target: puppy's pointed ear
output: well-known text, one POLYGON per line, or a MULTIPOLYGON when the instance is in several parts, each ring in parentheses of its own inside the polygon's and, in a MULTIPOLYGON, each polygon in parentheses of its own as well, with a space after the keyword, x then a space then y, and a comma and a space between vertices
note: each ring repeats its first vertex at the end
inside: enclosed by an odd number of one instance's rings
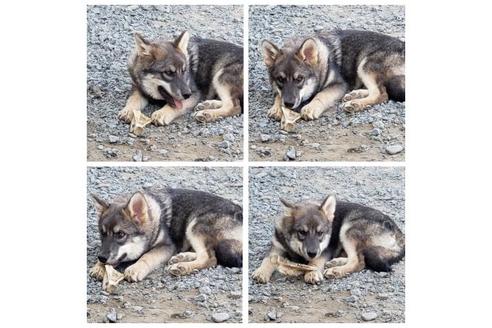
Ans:
POLYGON ((91 194, 91 197, 94 199, 95 203, 94 202, 97 211, 98 213, 98 215, 100 215, 109 208, 109 204, 105 201, 96 195, 95 194, 91 194))
POLYGON ((327 218, 331 223, 334 219, 334 215, 336 206, 336 199, 334 195, 328 195, 323 201, 320 206, 320 210, 327 218))
POLYGON ((150 43, 146 40, 138 33, 134 33, 134 36, 136 48, 138 55, 145 56, 150 56, 152 47, 150 43))
POLYGON ((303 61, 309 64, 310 65, 314 65, 318 63, 318 47, 314 39, 310 38, 307 38, 303 43, 299 49, 297 53, 297 56, 303 61))
POLYGON ((280 53, 280 49, 271 42, 267 40, 263 40, 261 46, 262 46, 263 58, 264 62, 267 67, 272 67, 276 59, 280 53))
POLYGON ((126 209, 129 214, 131 219, 135 222, 140 225, 148 220, 148 205, 147 201, 145 197, 141 192, 136 192, 130 199, 126 207, 126 209))
POLYGON ((185 31, 181 33, 182 34, 175 39, 174 44, 182 53, 187 54, 187 50, 189 42, 190 36, 188 31, 185 31))

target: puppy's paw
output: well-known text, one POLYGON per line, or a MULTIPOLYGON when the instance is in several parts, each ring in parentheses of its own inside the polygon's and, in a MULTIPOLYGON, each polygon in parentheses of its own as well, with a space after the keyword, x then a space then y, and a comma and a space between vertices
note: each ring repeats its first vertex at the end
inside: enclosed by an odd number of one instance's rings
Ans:
POLYGON ((368 90, 362 89, 358 90, 354 90, 349 93, 346 94, 342 99, 343 102, 347 102, 352 100, 357 99, 363 98, 368 96, 368 90))
POLYGON ((172 257, 171 258, 168 262, 169 265, 181 262, 188 262, 192 261, 196 259, 196 253, 186 252, 184 253, 180 253, 172 257))
POLYGON ((191 273, 195 270, 190 266, 188 262, 179 262, 169 266, 167 270, 171 275, 178 276, 186 275, 191 273))
POLYGON ((323 273, 324 277, 329 279, 345 277, 346 273, 341 267, 337 266, 335 267, 329 268, 325 270, 324 271, 323 273))
POLYGON ((267 116, 268 114, 268 117, 273 119, 277 121, 280 121, 282 118, 282 112, 280 107, 273 105, 269 110, 267 116))
POLYGON ((222 101, 218 100, 207 100, 205 101, 200 103, 195 106, 195 111, 199 111, 207 109, 217 109, 221 107, 222 107, 222 101))
POLYGON ((356 100, 352 100, 347 102, 342 103, 342 107, 344 111, 351 113, 353 113, 361 111, 365 108, 361 103, 356 100))
POLYGON ((198 121, 204 123, 212 122, 218 119, 219 118, 216 114, 214 110, 208 109, 203 109, 205 110, 201 110, 194 113, 194 118, 198 121))
POLYGON ((325 264, 325 268, 331 268, 333 267, 345 265, 347 262, 347 258, 335 258, 325 264))
POLYGON ((134 115, 133 111, 130 110, 126 108, 123 108, 118 114, 118 118, 122 121, 126 123, 129 123, 133 121, 134 115))
POLYGON ((124 274, 125 279, 129 282, 138 282, 143 280, 149 273, 149 269, 147 265, 145 263, 141 262, 137 262, 125 269, 124 274))
POLYGON ((303 107, 301 110, 301 118, 308 121, 318 119, 321 115, 323 111, 321 107, 311 102, 303 107))
POLYGON ((316 270, 314 271, 306 272, 304 276, 304 281, 307 283, 313 284, 317 284, 321 282, 323 279, 323 275, 321 271, 320 270, 316 270))
POLYGON ((268 282, 270 280, 271 276, 272 275, 261 268, 256 269, 252 275, 252 277, 256 282, 261 283, 263 284, 268 282))
POLYGON ((163 126, 168 125, 174 120, 176 116, 172 109, 161 109, 152 113, 151 118, 153 124, 157 126, 163 126))
POLYGON ((104 265, 100 262, 98 261, 90 270, 89 272, 89 276, 94 278, 97 280, 102 281, 104 277, 105 273, 105 269, 104 265))

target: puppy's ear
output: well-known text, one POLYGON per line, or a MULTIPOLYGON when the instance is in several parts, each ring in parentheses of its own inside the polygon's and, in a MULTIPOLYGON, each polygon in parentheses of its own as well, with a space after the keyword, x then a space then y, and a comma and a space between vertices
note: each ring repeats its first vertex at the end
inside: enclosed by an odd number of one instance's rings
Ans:
POLYGON ((109 204, 105 201, 96 195, 95 194, 91 194, 91 197, 94 199, 95 203, 94 203, 99 216, 105 211, 109 208, 109 204))
POLYGON ((150 56, 152 47, 150 43, 146 40, 138 33, 134 33, 134 36, 136 48, 138 55, 143 56, 150 56))
POLYGON ((336 205, 336 199, 334 195, 328 195, 323 201, 320 206, 320 211, 325 215, 328 220, 328 221, 332 222, 334 218, 334 216, 336 205))
POLYGON ((283 198, 280 198, 281 203, 284 205, 285 209, 285 214, 288 216, 292 216, 293 213, 296 208, 297 208, 295 204, 283 198))
POLYGON ((174 44, 182 53, 187 54, 187 50, 190 37, 188 30, 181 33, 182 34, 175 39, 174 44))
POLYGON ((318 48, 316 43, 314 39, 310 38, 307 38, 303 43, 299 49, 297 53, 297 56, 303 61, 307 63, 312 66, 318 63, 318 48))
POLYGON ((267 40, 263 40, 261 47, 262 45, 263 58, 265 65, 270 68, 274 63, 280 52, 279 48, 276 46, 271 42, 267 40))
POLYGON ((131 219, 135 222, 140 225, 148 220, 148 205, 147 201, 145 197, 141 192, 136 192, 130 199, 126 207, 126 209, 129 214, 131 219))

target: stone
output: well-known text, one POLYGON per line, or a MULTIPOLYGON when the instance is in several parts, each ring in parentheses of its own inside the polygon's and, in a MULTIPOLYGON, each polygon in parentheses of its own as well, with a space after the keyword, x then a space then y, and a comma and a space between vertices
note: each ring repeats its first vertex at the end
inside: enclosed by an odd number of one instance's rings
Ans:
POLYGON ((220 313, 214 313, 212 316, 212 320, 217 323, 225 322, 225 321, 229 320, 230 316, 228 313, 222 312, 218 312, 220 313))

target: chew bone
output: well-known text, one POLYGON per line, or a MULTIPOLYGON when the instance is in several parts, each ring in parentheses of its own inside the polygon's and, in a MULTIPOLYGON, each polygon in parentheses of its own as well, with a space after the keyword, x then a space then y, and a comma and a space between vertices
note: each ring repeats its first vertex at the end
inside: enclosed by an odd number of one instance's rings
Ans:
POLYGON ((313 271, 317 270, 317 267, 293 262, 286 259, 278 255, 270 255, 270 262, 275 265, 278 271, 283 274, 289 276, 299 276, 307 272, 313 271))
POLYGON ((113 266, 109 265, 105 265, 105 272, 102 285, 103 290, 104 290, 109 293, 114 293, 116 290, 118 283, 122 281, 124 278, 124 274, 121 273, 114 269, 113 266))
POLYGON ((298 113, 282 106, 281 109, 282 109, 281 128, 283 130, 288 132, 292 132, 295 128, 295 124, 301 117, 302 116, 298 113))
POLYGON ((140 111, 134 111, 133 114, 133 118, 130 125, 130 133, 132 133, 138 136, 142 134, 144 130, 145 126, 146 126, 151 123, 152 120, 140 111))

